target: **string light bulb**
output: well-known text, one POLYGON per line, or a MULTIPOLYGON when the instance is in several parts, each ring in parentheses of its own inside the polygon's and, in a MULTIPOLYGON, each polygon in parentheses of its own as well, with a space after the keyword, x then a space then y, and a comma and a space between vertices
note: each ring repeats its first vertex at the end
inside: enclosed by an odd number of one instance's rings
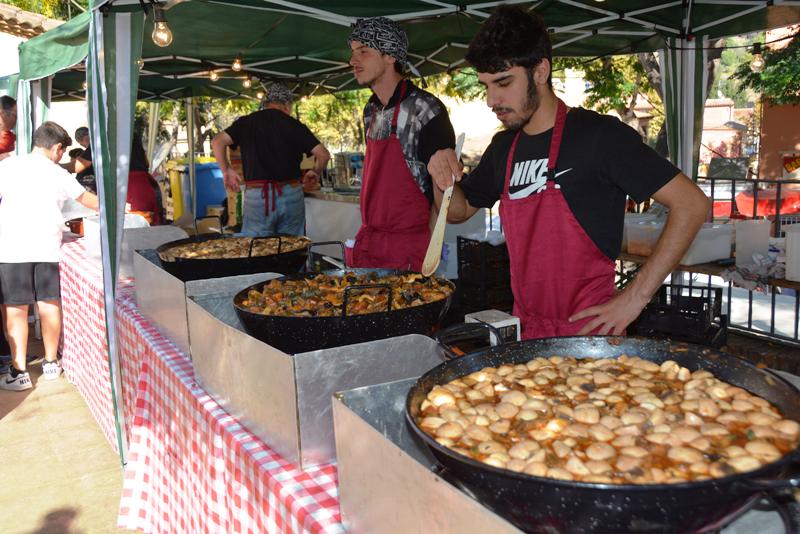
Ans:
POLYGON ((173 35, 167 23, 163 8, 155 6, 154 9, 154 28, 151 36, 154 43, 161 48, 169 46, 173 40, 173 35))
POLYGON ((145 61, 141 58, 140 57, 137 61, 137 65, 140 72, 144 67, 145 65, 145 61))
POLYGON ((251 78, 247 77, 243 80, 242 84, 245 89, 247 89, 251 88, 252 84, 251 78))
POLYGON ((234 60, 231 67, 233 71, 237 72, 241 71, 243 67, 241 58, 238 55, 234 60))
POLYGON ((760 73, 764 70, 765 66, 765 61, 761 53, 761 43, 754 43, 753 52, 753 57, 750 66, 751 71, 755 73, 760 73))
POLYGON ((258 100, 262 100, 264 97, 265 96, 263 91, 258 91, 256 94, 258 100))
POLYGON ((82 90, 85 91, 88 89, 88 83, 85 81, 83 81, 82 86, 82 90))
POLYGON ((209 79, 213 82, 215 82, 219 80, 219 75, 215 70, 211 70, 210 72, 209 70, 209 79))

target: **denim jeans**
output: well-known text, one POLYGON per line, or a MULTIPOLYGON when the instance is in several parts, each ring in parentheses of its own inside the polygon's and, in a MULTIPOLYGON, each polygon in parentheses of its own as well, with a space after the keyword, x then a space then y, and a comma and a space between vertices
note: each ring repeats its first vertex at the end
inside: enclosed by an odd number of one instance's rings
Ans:
POLYGON ((271 186, 246 189, 244 193, 243 206, 243 222, 241 235, 252 237, 274 234, 304 235, 305 229, 305 212, 303 188, 298 184, 287 184, 280 186, 280 194, 276 194, 271 186), (275 196, 273 210, 273 195, 275 196), (268 213, 265 212, 268 207, 268 213))

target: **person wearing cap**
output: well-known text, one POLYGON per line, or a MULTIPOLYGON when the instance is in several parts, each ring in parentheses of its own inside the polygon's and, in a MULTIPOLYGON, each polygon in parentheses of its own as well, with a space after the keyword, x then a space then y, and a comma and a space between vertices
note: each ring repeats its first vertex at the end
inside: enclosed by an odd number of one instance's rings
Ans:
POLYGON ((445 107, 439 99, 411 83, 403 74, 406 68, 416 71, 407 59, 408 40, 405 31, 395 22, 385 17, 358 19, 349 38, 351 53, 350 64, 357 82, 374 91, 363 112, 366 137, 366 149, 360 200, 362 224, 356 238, 349 264, 356 267, 365 267, 420 270, 431 236, 433 188, 427 164, 432 154, 441 149, 455 147, 455 135, 445 107))
POLYGON ((317 182, 330 157, 329 152, 306 126, 291 116, 293 94, 284 84, 272 83, 265 97, 263 109, 235 121, 230 127, 216 135, 212 141, 213 152, 223 174, 226 187, 232 191, 239 191, 242 182, 244 187, 242 235, 261 236, 275 234, 303 235, 305 230, 305 211, 303 187, 317 182), (241 148, 244 181, 231 166, 226 150, 228 146, 241 148), (316 157, 316 167, 302 175, 300 168, 303 155, 309 153, 316 157))
POLYGON ((500 5, 483 24, 470 44, 466 59, 477 71, 479 81, 486 87, 488 104, 506 129, 496 134, 473 172, 462 178, 462 166, 451 149, 435 153, 428 166, 436 185, 437 203, 455 175, 457 182, 448 212, 449 222, 463 222, 482 207, 490 207, 500 200, 500 214, 509 252, 514 314, 520 318, 523 339, 590 334, 621 334, 638 315, 682 257, 707 216, 710 203, 701 190, 677 168, 646 145, 636 131, 615 118, 579 108, 569 109, 554 93, 551 82, 552 50, 547 26, 537 14, 516 7, 500 5), (615 261, 620 251, 627 196, 639 203, 651 197, 671 209, 666 225, 651 257, 624 290, 615 294, 615 261))

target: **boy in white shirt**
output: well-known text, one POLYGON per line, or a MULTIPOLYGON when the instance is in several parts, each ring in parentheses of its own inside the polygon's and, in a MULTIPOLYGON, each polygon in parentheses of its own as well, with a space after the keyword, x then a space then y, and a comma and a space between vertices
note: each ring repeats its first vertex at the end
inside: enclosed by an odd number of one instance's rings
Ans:
POLYGON ((57 352, 61 329, 60 293, 58 264, 63 222, 61 208, 66 198, 72 198, 91 209, 98 209, 98 197, 84 189, 76 179, 58 165, 71 140, 66 131, 56 123, 46 121, 33 133, 33 148, 30 154, 8 158, 0 162, 0 305, 4 310, 6 332, 11 346, 12 364, 8 374, 0 377, 0 389, 20 391, 32 388, 30 376, 26 371, 26 356, 28 337, 28 306, 36 303, 39 313, 45 350, 44 379, 57 379, 61 372, 57 352))

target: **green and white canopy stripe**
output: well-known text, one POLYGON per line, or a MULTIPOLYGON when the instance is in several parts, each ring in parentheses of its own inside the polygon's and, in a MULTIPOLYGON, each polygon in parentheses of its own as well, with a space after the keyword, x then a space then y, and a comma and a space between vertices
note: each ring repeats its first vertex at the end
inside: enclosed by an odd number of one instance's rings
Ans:
POLYGON ((707 48, 708 40, 702 37, 690 41, 685 39, 669 39, 670 49, 660 51, 660 63, 662 67, 662 80, 667 129, 667 138, 671 159, 688 177, 696 178, 699 159, 699 144, 702 128, 704 104, 707 96, 708 74, 706 65, 708 58, 707 48))
POLYGON ((123 419, 121 382, 115 312, 120 249, 122 241, 135 101, 135 94, 139 73, 137 61, 141 56, 144 17, 141 12, 111 12, 106 14, 93 9, 90 25, 87 69, 90 128, 93 153, 93 162, 100 200, 101 243, 106 326, 113 399, 119 449, 122 463, 126 462, 128 442, 123 419))

